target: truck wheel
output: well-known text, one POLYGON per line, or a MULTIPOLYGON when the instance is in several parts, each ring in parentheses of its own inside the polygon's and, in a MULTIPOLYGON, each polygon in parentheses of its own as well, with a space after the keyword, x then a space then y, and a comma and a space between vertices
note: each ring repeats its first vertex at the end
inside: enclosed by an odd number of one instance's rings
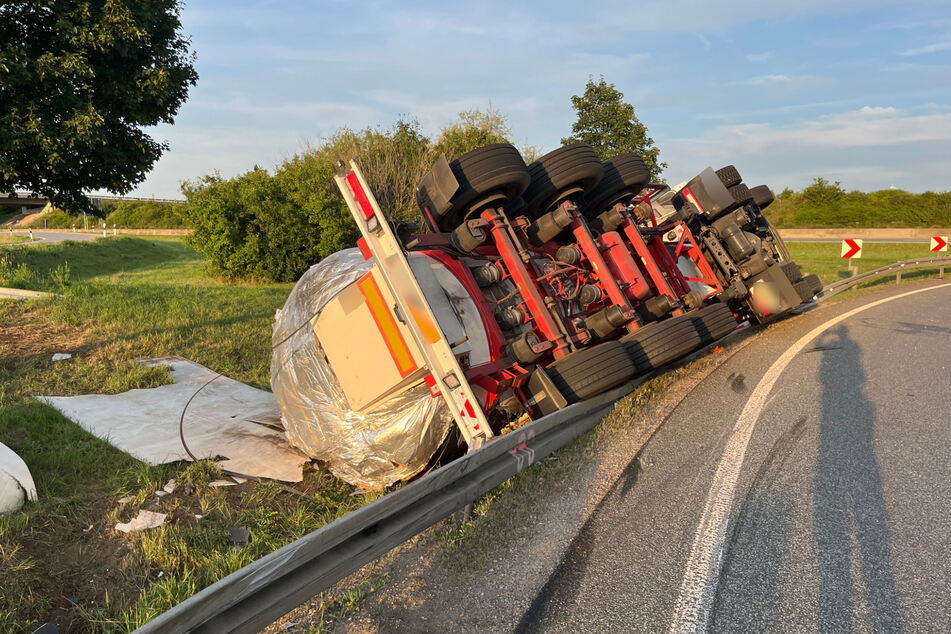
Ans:
POLYGON ((795 262, 789 261, 780 263, 783 272, 790 282, 794 284, 802 280, 803 276, 800 267, 795 262))
POLYGON ((471 205, 492 194, 499 194, 507 200, 517 198, 527 187, 531 178, 520 154, 514 146, 506 143, 498 143, 485 146, 471 151, 450 162, 449 165, 460 187, 450 200, 452 206, 437 222, 439 229, 446 232, 456 229, 465 219, 471 205))
POLYGON ((767 208, 774 200, 774 195, 767 185, 760 185, 750 189, 751 194, 755 203, 761 211, 767 208))
POLYGON ((700 337, 702 345, 707 345, 725 336, 734 330, 738 325, 732 311, 726 303, 716 303, 701 308, 693 318, 696 329, 700 337))
POLYGON ((822 291, 824 287, 820 279, 817 275, 813 274, 808 274, 803 277, 803 282, 808 284, 809 288, 812 292, 812 297, 822 291))
POLYGON ((639 154, 632 153, 619 155, 603 163, 604 176, 598 185, 586 194, 585 217, 594 218, 615 202, 623 197, 636 195, 650 182, 650 171, 639 154))
POLYGON ((740 183, 742 179, 737 169, 732 165, 728 165, 716 171, 716 174, 725 187, 730 188, 740 183))
POLYGON ((748 187, 741 183, 728 188, 729 192, 738 206, 742 206, 752 201, 753 199, 752 195, 748 187))
POLYGON ((616 341, 609 341, 575 351, 553 363, 544 369, 554 385, 570 403, 576 402, 594 396, 631 379, 636 373, 636 369, 623 344, 616 341))
POLYGON ((583 193, 592 189, 603 177, 603 168, 600 160, 592 147, 584 143, 575 143, 555 150, 543 156, 528 167, 531 181, 523 196, 526 203, 526 216, 533 220, 547 212, 549 207, 570 192, 577 191, 583 193))
POLYGON ((701 346, 702 342, 692 315, 684 315, 653 323, 621 338, 638 372, 647 372, 660 367, 690 353, 701 346))

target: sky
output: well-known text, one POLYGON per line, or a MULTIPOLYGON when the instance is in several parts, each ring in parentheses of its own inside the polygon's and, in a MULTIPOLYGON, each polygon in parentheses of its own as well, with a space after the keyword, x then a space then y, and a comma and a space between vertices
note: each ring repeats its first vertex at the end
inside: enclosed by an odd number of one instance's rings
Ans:
POLYGON ((507 115, 514 142, 554 150, 576 119, 569 97, 582 93, 589 77, 603 77, 624 93, 660 149, 667 182, 680 183, 707 167, 735 164, 749 185, 801 188, 819 176, 865 191, 895 187, 915 192, 951 190, 951 2, 788 0, 671 0, 640 2, 427 2, 287 1, 186 0, 182 13, 183 30, 191 39, 200 78, 172 124, 150 130, 171 146, 135 195, 180 199, 180 182, 217 171, 227 178, 259 166, 271 168, 340 128, 390 127, 400 116, 414 117, 432 137, 464 109, 492 107, 507 115))

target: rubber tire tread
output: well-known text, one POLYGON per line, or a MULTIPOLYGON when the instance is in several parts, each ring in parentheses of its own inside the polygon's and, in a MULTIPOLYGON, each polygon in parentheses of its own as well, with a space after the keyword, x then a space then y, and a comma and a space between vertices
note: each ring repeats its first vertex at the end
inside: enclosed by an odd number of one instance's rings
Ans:
POLYGON ((803 275, 799 266, 793 261, 779 263, 785 276, 789 279, 790 283, 795 284, 803 279, 803 275))
POLYGON ((801 299, 803 303, 810 301, 814 296, 814 294, 809 284, 804 280, 793 284, 793 286, 796 291, 801 299))
POLYGON ((526 205, 526 216, 533 220, 537 218, 548 210, 542 207, 561 191, 573 186, 580 186, 584 192, 589 191, 599 183, 604 173, 602 163, 592 147, 584 143, 575 143, 555 150, 539 158, 528 167, 531 181, 523 195, 526 205))
POLYGON ((616 341, 609 341, 578 350, 548 366, 545 370, 554 385, 570 403, 589 398, 630 380, 636 373, 636 368, 628 355, 624 345, 616 341))
POLYGON ((753 199, 749 189, 743 184, 741 183, 728 188, 729 193, 730 193, 737 205, 742 206, 749 202, 753 199))
POLYGON ((812 291, 814 295, 819 293, 824 287, 820 279, 817 275, 813 274, 808 274, 803 277, 803 282, 807 283, 812 291))
POLYGON ((602 207, 606 201, 624 191, 629 190, 633 196, 637 194, 650 182, 651 173, 641 156, 635 153, 629 153, 616 156, 603 163, 604 175, 599 184, 586 194, 585 201, 584 215, 589 218, 593 218, 606 210, 602 207))
POLYGON ((773 193, 767 185, 760 185, 752 188, 750 190, 754 202, 761 211, 765 209, 774 202, 774 197, 773 193))
POLYGON ((729 306, 724 303, 716 303, 701 308, 694 319, 698 333, 704 346, 725 336, 734 330, 738 324, 729 306))
POLYGON ((506 143, 497 143, 478 148, 460 156, 449 163, 451 169, 459 184, 459 188, 450 201, 452 206, 436 223, 442 231, 452 231, 462 223, 468 206, 481 197, 496 191, 502 191, 508 199, 516 198, 523 192, 530 182, 530 176, 521 155, 515 147, 506 143))
POLYGON ((630 356, 638 370, 644 372, 658 368, 688 354, 702 345, 701 339, 692 316, 688 314, 657 322, 622 338, 630 356))
POLYGON ((728 165, 715 171, 716 174, 725 187, 729 188, 741 183, 742 178, 737 169, 734 165, 728 165))

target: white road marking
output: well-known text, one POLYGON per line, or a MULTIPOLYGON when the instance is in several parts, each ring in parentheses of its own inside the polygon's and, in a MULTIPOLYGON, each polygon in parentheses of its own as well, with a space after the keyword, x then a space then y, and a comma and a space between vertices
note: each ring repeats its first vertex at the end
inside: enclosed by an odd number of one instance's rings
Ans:
POLYGON ((870 303, 847 312, 817 327, 802 337, 777 359, 764 375, 752 393, 733 428, 732 433, 718 465, 695 536, 670 629, 671 634, 706 632, 717 585, 724 551, 724 544, 738 478, 753 429, 766 404, 768 395, 781 374, 797 354, 814 339, 828 329, 857 314, 876 306, 908 296, 951 286, 951 283, 912 291, 870 303))

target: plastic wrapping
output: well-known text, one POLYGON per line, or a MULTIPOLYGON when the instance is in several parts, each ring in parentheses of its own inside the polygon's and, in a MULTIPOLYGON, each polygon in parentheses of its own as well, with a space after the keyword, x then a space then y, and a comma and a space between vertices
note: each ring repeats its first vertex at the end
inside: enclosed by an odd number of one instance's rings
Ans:
MULTIPOLYGON (((282 309, 277 312, 272 339, 271 386, 281 411, 283 424, 293 445, 326 465, 333 474, 361 488, 381 488, 420 472, 444 440, 453 423, 442 398, 432 398, 425 384, 413 387, 365 413, 357 413, 349 408, 346 399, 314 333, 314 326, 322 308, 337 294, 370 270, 374 260, 365 261, 357 249, 349 249, 332 254, 308 270, 295 285, 282 309)), ((355 331, 347 336, 360 337, 355 331)))

